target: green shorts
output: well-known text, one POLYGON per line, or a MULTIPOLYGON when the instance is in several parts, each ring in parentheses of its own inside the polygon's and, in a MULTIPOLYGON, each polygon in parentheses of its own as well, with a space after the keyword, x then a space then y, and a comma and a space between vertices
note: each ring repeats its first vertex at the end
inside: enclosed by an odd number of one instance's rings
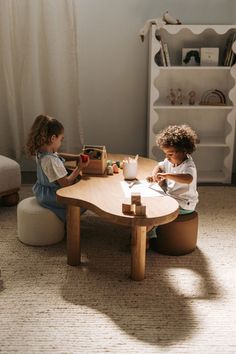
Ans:
POLYGON ((183 215, 184 214, 189 214, 194 212, 194 210, 187 210, 180 207, 179 208, 179 214, 183 215))

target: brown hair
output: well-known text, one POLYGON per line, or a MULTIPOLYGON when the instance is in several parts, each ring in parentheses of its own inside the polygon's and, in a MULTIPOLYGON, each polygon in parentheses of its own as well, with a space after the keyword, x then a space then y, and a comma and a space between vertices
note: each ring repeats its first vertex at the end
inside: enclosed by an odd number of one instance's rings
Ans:
POLYGON ((45 115, 40 115, 38 116, 37 116, 30 130, 27 142, 26 143, 26 149, 28 154, 34 156, 40 148, 41 147, 45 144, 50 144, 50 140, 53 135, 58 136, 58 135, 63 133, 64 129, 63 125, 60 122, 53 118, 49 116, 45 115))
POLYGON ((198 139, 196 134, 189 126, 185 125, 173 125, 169 126, 163 130, 156 136, 156 140, 157 144, 161 149, 170 147, 174 147, 177 151, 183 151, 189 154, 191 154, 196 149, 195 145, 197 140, 198 139))

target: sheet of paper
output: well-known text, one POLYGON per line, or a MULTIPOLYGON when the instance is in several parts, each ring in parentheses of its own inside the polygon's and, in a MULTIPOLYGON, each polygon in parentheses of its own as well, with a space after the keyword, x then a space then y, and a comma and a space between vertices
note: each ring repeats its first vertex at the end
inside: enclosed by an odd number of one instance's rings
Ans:
POLYGON ((158 184, 159 183, 150 183, 145 180, 137 180, 135 184, 130 188, 129 189, 129 185, 131 185, 132 181, 126 182, 128 181, 122 181, 120 182, 122 187, 122 189, 126 198, 129 198, 131 195, 131 193, 140 193, 142 197, 158 197, 165 196, 166 194, 158 184))

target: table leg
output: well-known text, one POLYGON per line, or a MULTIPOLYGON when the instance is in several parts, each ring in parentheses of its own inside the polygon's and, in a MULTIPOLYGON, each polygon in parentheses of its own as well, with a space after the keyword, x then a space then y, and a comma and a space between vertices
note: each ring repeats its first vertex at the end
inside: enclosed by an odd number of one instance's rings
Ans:
POLYGON ((80 240, 80 207, 74 206, 72 205, 68 205, 67 208, 67 263, 72 266, 75 266, 80 264, 81 253, 80 240))
POLYGON ((133 280, 140 281, 144 279, 145 273, 145 269, 146 247, 146 226, 133 226, 132 229, 131 251, 131 277, 133 280))

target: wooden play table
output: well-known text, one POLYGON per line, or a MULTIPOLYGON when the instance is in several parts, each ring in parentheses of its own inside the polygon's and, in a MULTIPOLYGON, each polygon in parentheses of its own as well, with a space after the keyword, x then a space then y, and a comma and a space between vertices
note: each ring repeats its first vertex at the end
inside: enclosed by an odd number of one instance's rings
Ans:
MULTIPOLYGON (((123 214, 122 209, 122 204, 125 198, 120 182, 124 180, 122 170, 117 174, 110 176, 82 176, 80 182, 70 186, 62 188, 57 191, 57 197, 58 201, 66 205, 67 209, 67 262, 69 265, 76 266, 80 264, 81 253, 80 240, 80 207, 88 209, 92 211, 101 217, 111 222, 123 225, 130 226, 132 231, 131 248, 131 279, 140 281, 144 279, 145 273, 146 241, 146 230, 152 226, 168 223, 175 219, 178 215, 179 205, 174 199, 166 195, 162 197, 142 197, 142 203, 146 205, 146 216, 136 216, 123 214)), ((157 161, 146 158, 139 157, 138 162, 138 174, 137 178, 141 180, 149 176, 157 161)), ((127 156, 118 154, 108 154, 108 158, 115 161, 119 160, 121 161, 127 156)))

